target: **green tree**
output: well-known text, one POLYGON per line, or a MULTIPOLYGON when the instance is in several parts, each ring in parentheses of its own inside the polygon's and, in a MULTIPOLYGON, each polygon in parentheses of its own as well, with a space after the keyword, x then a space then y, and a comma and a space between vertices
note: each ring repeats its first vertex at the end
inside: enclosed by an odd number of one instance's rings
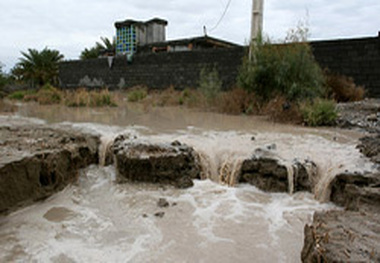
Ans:
POLYGON ((253 52, 255 59, 251 61, 246 60, 240 72, 238 80, 240 87, 253 92, 265 101, 277 95, 283 95, 290 101, 321 96, 324 83, 324 78, 323 73, 313 56, 311 48, 307 42, 308 29, 299 24, 297 28, 288 32, 288 35, 282 44, 273 44, 268 41, 258 41, 253 52))
POLYGON ((100 55, 101 51, 108 50, 115 50, 116 48, 116 43, 114 38, 112 41, 109 38, 105 37, 101 37, 101 42, 96 42, 94 46, 90 48, 86 48, 81 52, 80 59, 85 60, 85 59, 89 59, 98 58, 100 55))
POLYGON ((22 56, 16 66, 12 69, 12 73, 16 79, 25 81, 29 82, 32 86, 37 85, 42 86, 48 83, 55 84, 58 82, 58 63, 63 60, 64 56, 58 51, 45 48, 41 51, 34 49, 28 49, 28 52, 21 52, 22 56))

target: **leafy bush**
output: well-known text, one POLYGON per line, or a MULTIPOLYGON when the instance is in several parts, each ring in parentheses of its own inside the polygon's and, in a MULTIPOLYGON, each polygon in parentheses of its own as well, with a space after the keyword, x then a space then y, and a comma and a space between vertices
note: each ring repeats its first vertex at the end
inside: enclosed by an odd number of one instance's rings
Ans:
POLYGON ((335 74, 331 74, 327 73, 326 76, 327 96, 334 99, 338 102, 346 102, 359 101, 364 99, 365 91, 363 87, 356 86, 352 78, 346 76, 335 74))
POLYGON ((117 106, 108 89, 107 89, 96 92, 91 92, 91 94, 90 98, 91 98, 90 102, 90 106, 95 107, 111 106, 112 107, 117 106))
POLYGON ((129 102, 137 102, 142 100, 147 97, 147 93, 146 89, 139 88, 134 90, 133 90, 128 93, 127 97, 129 102))
POLYGON ((36 93, 36 91, 34 90, 22 90, 18 91, 15 91, 8 95, 8 98, 12 100, 18 100, 22 101, 23 100, 27 97, 31 95, 35 95, 36 93))
POLYGON ((89 91, 83 88, 70 92, 69 91, 66 95, 66 105, 70 107, 98 107, 109 106, 113 107, 117 105, 114 98, 112 96, 110 92, 106 89, 98 91, 89 91))
MULTIPOLYGON (((37 93, 35 96, 39 104, 44 105, 58 104, 60 103, 62 99, 62 95, 61 91, 54 87, 49 84, 45 84, 37 93)), ((25 98, 26 100, 28 99, 26 98, 25 98)))
POLYGON ((230 90, 221 93, 218 100, 218 107, 219 111, 223 113, 234 114, 241 114, 243 113, 248 114, 252 114, 258 111, 257 107, 256 98, 253 94, 250 94, 245 90, 241 88, 234 88, 230 90))
POLYGON ((68 92, 66 94, 66 99, 65 104, 70 107, 85 107, 90 104, 90 97, 89 93, 86 89, 82 88, 74 91, 68 92))
POLYGON ((217 97, 217 95, 221 92, 222 86, 222 82, 219 77, 219 74, 215 66, 210 70, 209 68, 205 67, 200 71, 199 88, 200 92, 204 95, 208 102, 210 102, 217 97))
POLYGON ((319 66, 315 60, 310 47, 306 41, 307 40, 308 30, 300 24, 297 28, 288 32, 288 35, 282 44, 273 44, 268 40, 264 41, 260 39, 253 45, 252 60, 247 59, 244 61, 238 77, 238 85, 250 92, 254 92, 258 96, 265 102, 278 95, 285 96, 287 100, 293 101, 308 98, 313 98, 321 95, 323 90, 324 80, 323 73, 319 66))
POLYGON ((239 75, 238 80, 239 86, 261 97, 263 101, 267 101, 271 98, 277 95, 284 95, 287 99, 291 101, 308 98, 313 98, 321 95, 324 80, 322 72, 319 66, 314 59, 309 45, 305 43, 297 43, 277 45, 273 45, 269 43, 257 45, 254 53, 255 61, 245 61, 239 75))
POLYGON ((0 61, 0 98, 4 97, 3 96, 4 88, 9 81, 9 77, 4 73, 3 72, 2 68, 2 64, 0 61))
POLYGON ((301 106, 301 111, 303 119, 305 124, 309 126, 330 126, 335 124, 337 116, 336 105, 335 101, 331 100, 316 99, 315 101, 303 103, 301 106))
POLYGON ((294 102, 290 102, 283 96, 277 96, 266 103, 261 110, 261 114, 268 115, 270 119, 277 122, 286 123, 301 124, 303 120, 299 107, 298 103, 294 102))

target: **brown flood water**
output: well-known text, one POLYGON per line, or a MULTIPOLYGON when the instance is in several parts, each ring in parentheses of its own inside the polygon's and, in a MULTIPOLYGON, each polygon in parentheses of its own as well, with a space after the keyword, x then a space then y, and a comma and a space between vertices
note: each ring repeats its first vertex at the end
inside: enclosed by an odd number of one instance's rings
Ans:
POLYGON ((106 167, 94 166, 83 170, 78 183, 69 187, 45 201, 18 211, 0 220, 0 260, 6 262, 211 262, 300 262, 300 254, 303 244, 303 226, 311 222, 313 213, 319 210, 331 209, 334 205, 317 202, 325 198, 328 183, 334 175, 347 169, 361 171, 371 168, 370 163, 362 157, 355 147, 360 134, 336 129, 314 129, 271 123, 261 117, 233 116, 201 112, 177 107, 145 109, 137 104, 123 107, 99 109, 57 107, 28 104, 20 106, 15 117, 4 118, 0 121, 32 121, 36 118, 47 122, 101 134, 105 143, 120 133, 134 134, 139 140, 155 142, 169 142, 176 140, 190 145, 203 156, 202 164, 211 180, 197 181, 192 189, 182 190, 146 185, 115 185, 115 170, 113 166, 106 167), (274 154, 286 162, 296 159, 311 159, 318 165, 320 181, 315 193, 277 194, 265 193, 248 184, 229 187, 219 182, 221 167, 231 167, 231 173, 238 168, 239 161, 250 157, 256 148, 272 145, 274 154), (158 208, 157 201, 164 197, 170 204, 169 208, 158 208), (163 211, 162 217, 154 215, 163 211))

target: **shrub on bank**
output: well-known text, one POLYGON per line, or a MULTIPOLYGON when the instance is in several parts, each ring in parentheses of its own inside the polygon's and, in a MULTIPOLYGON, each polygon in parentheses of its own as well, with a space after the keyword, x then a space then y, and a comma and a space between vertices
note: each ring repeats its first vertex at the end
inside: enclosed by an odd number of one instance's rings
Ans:
POLYGON ((306 102, 301 104, 300 108, 304 123, 309 126, 330 126, 335 125, 337 117, 336 105, 335 101, 331 100, 319 99, 310 102, 306 102))
POLYGON ((348 102, 359 101, 364 99, 365 92, 364 88, 360 86, 356 86, 353 79, 349 77, 341 75, 335 74, 331 74, 327 72, 326 75, 327 97, 332 98, 338 102, 348 102))
POLYGON ((7 96, 8 99, 15 100, 23 101, 25 97, 29 95, 33 95, 37 93, 36 92, 35 90, 19 90, 21 91, 17 91, 13 92, 7 96))
POLYGON ((73 91, 66 92, 66 97, 65 104, 70 107, 100 107, 109 106, 113 107, 117 105, 113 96, 108 90, 109 89, 97 90, 89 91, 84 88, 73 91))
POLYGON ((241 88, 236 87, 228 91, 222 92, 218 97, 217 101, 216 106, 219 112, 230 114, 251 114, 258 113, 259 109, 256 97, 252 93, 250 94, 245 90, 241 88))
POLYGON ((127 98, 129 102, 137 102, 142 100, 146 98, 147 97, 147 93, 146 89, 141 88, 137 88, 137 89, 132 90, 127 94, 127 98))
POLYGON ((269 116, 270 119, 277 122, 286 123, 301 124, 303 121, 298 102, 290 102, 283 96, 277 96, 270 100, 262 107, 261 112, 263 114, 269 116))
MULTIPOLYGON (((63 97, 62 92, 58 89, 49 84, 46 84, 40 89, 38 91, 35 95, 31 95, 36 97, 36 101, 40 104, 42 105, 46 105, 59 104, 61 101, 63 97)), ((25 100, 28 100, 28 97, 25 97, 25 100)))
POLYGON ((200 74, 199 83, 199 91, 201 92, 208 102, 210 102, 216 98, 221 91, 222 89, 222 82, 219 77, 219 74, 216 68, 217 67, 209 68, 205 67, 201 70, 200 74))
POLYGON ((16 91, 8 95, 8 98, 12 100, 18 100, 27 102, 29 101, 33 101, 38 102, 38 103, 43 105, 58 104, 60 103, 63 97, 62 92, 58 89, 54 87, 49 84, 47 84, 38 90, 26 90, 16 91))
POLYGON ((308 99, 317 97, 322 94, 324 81, 323 73, 319 66, 316 62, 311 51, 310 46, 306 43, 290 43, 278 45, 274 45, 270 43, 258 43, 253 53, 254 60, 246 60, 243 64, 238 77, 238 82, 239 86, 250 92, 254 92, 258 96, 265 102, 277 95, 285 96, 289 101, 308 99))

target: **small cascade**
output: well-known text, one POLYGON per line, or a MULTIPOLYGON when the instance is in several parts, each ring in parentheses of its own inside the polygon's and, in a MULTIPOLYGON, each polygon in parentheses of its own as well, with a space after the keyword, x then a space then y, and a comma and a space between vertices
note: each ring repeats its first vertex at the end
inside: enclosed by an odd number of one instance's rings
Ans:
POLYGON ((320 175, 315 186, 314 191, 315 198, 319 201, 324 202, 329 201, 330 196, 331 192, 331 183, 335 177, 340 172, 338 168, 331 167, 327 169, 321 169, 323 172, 323 176, 321 176, 322 174, 321 172, 320 175))
POLYGON ((101 142, 99 146, 99 164, 102 166, 106 166, 113 163, 113 156, 111 152, 111 148, 115 138, 115 135, 109 136, 103 135, 100 139, 101 142))
POLYGON ((204 180, 209 179, 213 181, 218 181, 218 163, 216 163, 214 159, 209 155, 208 155, 203 152, 197 152, 199 156, 199 158, 201 169, 201 179, 204 180))
POLYGON ((219 179, 221 183, 225 183, 229 186, 234 186, 238 183, 241 171, 242 164, 244 160, 245 159, 239 158, 234 160, 232 159, 225 160, 222 164, 219 169, 219 175, 220 179, 219 179))
POLYGON ((288 188, 289 194, 293 194, 294 193, 295 183, 295 176, 297 171, 297 167, 295 166, 291 163, 286 163, 285 166, 287 170, 288 180, 288 188))

